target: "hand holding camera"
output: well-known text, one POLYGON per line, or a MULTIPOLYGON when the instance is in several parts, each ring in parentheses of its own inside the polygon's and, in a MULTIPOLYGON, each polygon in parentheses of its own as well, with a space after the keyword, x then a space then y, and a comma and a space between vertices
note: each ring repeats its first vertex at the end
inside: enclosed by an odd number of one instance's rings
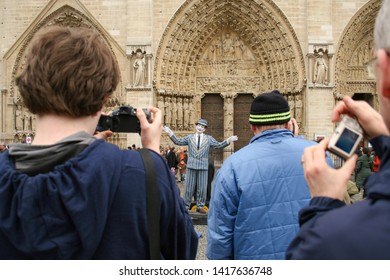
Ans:
POLYGON ((352 157, 346 160, 342 167, 336 169, 330 166, 326 159, 327 157, 325 151, 328 149, 329 139, 326 138, 317 145, 315 145, 305 148, 301 161, 306 181, 309 187, 310 193, 312 197, 328 197, 336 199, 343 200, 346 190, 347 183, 355 167, 357 155, 353 153, 352 157))
POLYGON ((309 186, 312 197, 319 196, 325 196, 342 200, 344 197, 347 183, 355 167, 357 156, 354 152, 357 146, 363 138, 363 132, 370 139, 379 135, 389 135, 389 131, 385 124, 381 115, 376 111, 365 101, 356 101, 348 96, 344 96, 343 100, 336 105, 332 115, 332 121, 337 122, 341 120, 341 122, 330 139, 325 139, 316 145, 306 148, 302 157, 303 168, 306 180, 309 186), (346 159, 342 167, 335 169, 328 166, 326 162, 326 150, 333 152, 346 159), (347 117, 348 115, 355 118, 347 117))
POLYGON ((330 139, 324 139, 317 145, 310 146, 305 149, 301 161, 305 178, 309 186, 310 192, 312 197, 323 196, 330 197, 336 199, 343 200, 346 190, 347 183, 355 166, 357 156, 355 152, 359 144, 363 139, 363 131, 356 119, 343 115, 339 124, 336 128, 330 139), (346 161, 341 168, 337 169, 330 167, 326 160, 326 149, 342 158, 346 161))
POLYGON ((141 142, 143 147, 153 150, 157 153, 159 153, 161 135, 162 133, 162 114, 161 110, 156 107, 150 106, 147 108, 150 113, 150 117, 148 118, 144 110, 138 109, 137 112, 137 116, 140 122, 142 132, 140 133, 141 138, 141 142))
POLYGON ((365 135, 369 140, 377 136, 382 135, 390 135, 390 133, 380 113, 370 106, 367 102, 363 101, 357 101, 348 96, 344 96, 342 101, 338 102, 333 112, 332 117, 332 121, 336 122, 340 121, 342 115, 348 115, 352 116, 357 119, 363 130, 365 135))
MULTIPOLYGON (((139 120, 136 114, 137 109, 130 106, 122 106, 112 112, 112 115, 101 115, 96 130, 99 131, 104 131, 109 130, 113 132, 132 133, 141 133, 141 128, 139 120)), ((143 111, 146 117, 149 122, 151 117, 150 112, 146 108, 142 108, 143 111)))
MULTIPOLYGON (((158 108, 151 106, 142 109, 140 108, 137 109, 130 106, 122 106, 115 110, 114 110, 110 116, 105 115, 101 115, 97 126, 96 131, 100 132, 109 130, 113 132, 134 133, 139 133, 141 137, 141 142, 143 147, 159 152, 160 140, 162 129, 161 120, 162 122, 162 113, 158 108)), ((97 137, 104 139, 108 137, 101 137, 97 137)))
POLYGON ((363 139, 363 131, 356 119, 346 116, 348 115, 343 115, 341 121, 330 138, 328 146, 328 150, 333 153, 343 158, 343 159, 347 159, 351 157, 355 152, 359 144, 363 139))

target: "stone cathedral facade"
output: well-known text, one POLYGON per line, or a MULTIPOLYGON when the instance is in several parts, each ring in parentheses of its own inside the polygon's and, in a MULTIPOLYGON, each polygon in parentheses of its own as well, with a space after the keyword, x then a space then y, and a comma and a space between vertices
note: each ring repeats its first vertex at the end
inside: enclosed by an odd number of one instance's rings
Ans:
MULTIPOLYGON (((366 64, 373 56, 373 30, 375 18, 381 4, 379 0, 160 0, 1 0, 0 5, 1 26, 0 33, 0 143, 29 142, 35 135, 35 117, 24 106, 14 81, 24 64, 24 55, 34 34, 40 29, 48 25, 86 26, 95 30, 111 49, 121 68, 121 81, 113 96, 106 105, 106 112, 124 104, 142 108, 152 104, 163 110, 165 123, 179 136, 194 132, 194 123, 201 117, 209 121, 208 133, 220 141, 234 134, 240 138, 232 147, 236 150, 247 144, 252 136, 249 129, 248 116, 250 105, 254 97, 260 93, 276 89, 282 92, 289 102, 293 115, 300 125, 301 134, 309 140, 330 135, 335 127, 330 120, 332 108, 344 94, 369 102, 374 108, 378 108, 376 85, 371 73, 367 72, 366 64)), ((115 133, 110 141, 123 148, 136 144, 140 146, 139 135, 115 133)), ((171 143, 163 133, 162 144, 171 143)))

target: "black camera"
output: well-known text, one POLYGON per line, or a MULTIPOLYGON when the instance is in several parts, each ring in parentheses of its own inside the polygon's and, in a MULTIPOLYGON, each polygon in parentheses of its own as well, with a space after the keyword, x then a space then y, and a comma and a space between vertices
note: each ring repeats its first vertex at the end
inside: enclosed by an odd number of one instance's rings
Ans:
MULTIPOLYGON (((109 116, 105 115, 101 115, 96 129, 98 131, 102 131, 111 130, 112 132, 133 133, 140 133, 141 131, 140 123, 136 115, 136 108, 129 106, 120 106, 119 108, 113 111, 112 115, 109 116)), ((149 123, 150 121, 150 112, 146 108, 142 108, 145 114, 149 123)))

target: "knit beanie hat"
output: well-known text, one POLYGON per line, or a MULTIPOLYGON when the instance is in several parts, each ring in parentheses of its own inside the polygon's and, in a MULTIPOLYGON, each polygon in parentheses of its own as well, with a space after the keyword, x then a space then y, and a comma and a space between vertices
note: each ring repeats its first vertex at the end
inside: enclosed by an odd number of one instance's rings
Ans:
POLYGON ((261 94, 256 97, 252 103, 251 108, 249 120, 250 124, 259 125, 266 125, 283 124, 288 122, 291 118, 289 105, 287 101, 281 93, 276 90, 271 91, 273 92, 265 93, 261 94))

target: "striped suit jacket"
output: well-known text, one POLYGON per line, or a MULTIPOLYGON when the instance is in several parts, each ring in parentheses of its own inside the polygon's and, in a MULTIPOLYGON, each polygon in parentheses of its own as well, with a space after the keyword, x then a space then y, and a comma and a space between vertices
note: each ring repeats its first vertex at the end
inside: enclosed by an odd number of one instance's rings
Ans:
POLYGON ((222 149, 228 146, 230 144, 226 140, 219 142, 209 135, 204 134, 198 151, 197 146, 197 139, 196 134, 190 134, 182 138, 178 138, 173 134, 170 138, 176 145, 183 146, 188 145, 188 155, 187 168, 191 169, 202 170, 208 170, 208 155, 210 147, 217 149, 222 149))

